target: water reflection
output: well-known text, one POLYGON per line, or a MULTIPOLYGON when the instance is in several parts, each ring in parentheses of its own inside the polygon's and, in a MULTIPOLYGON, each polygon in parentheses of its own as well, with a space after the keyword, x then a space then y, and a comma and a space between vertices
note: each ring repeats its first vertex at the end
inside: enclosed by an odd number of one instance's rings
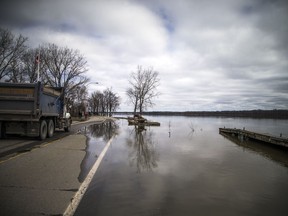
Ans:
POLYGON ((102 151, 107 142, 108 142, 113 135, 117 135, 119 132, 119 126, 114 121, 110 121, 101 124, 97 124, 91 125, 86 127, 86 126, 81 129, 81 133, 85 135, 86 135, 87 139, 86 140, 85 156, 82 162, 81 163, 81 171, 78 177, 79 182, 83 182, 93 165, 96 161, 99 155, 102 151))
POLYGON ((244 150, 248 149, 253 151, 254 152, 263 156, 286 167, 288 167, 288 154, 286 150, 281 148, 271 146, 267 145, 269 144, 261 143, 251 140, 246 140, 241 137, 229 135, 224 133, 219 133, 223 136, 239 146, 243 147, 244 150))
MULTIPOLYGON (((263 121, 247 119, 164 117, 153 117, 156 121, 161 122, 162 127, 142 127, 128 126, 124 120, 119 124, 121 132, 109 149, 101 164, 101 168, 97 171, 89 187, 88 191, 82 200, 75 215, 176 215, 283 215, 287 215, 288 174, 287 167, 275 162, 279 160, 269 158, 261 152, 264 147, 253 150, 241 143, 237 144, 219 135, 219 127, 226 125, 254 130, 263 126, 261 130, 270 131, 266 127, 277 126, 274 131, 282 129, 287 131, 288 123, 268 120, 263 121)), ((102 145, 101 138, 91 138, 90 147, 102 145)))
POLYGON ((148 129, 144 126, 139 126, 135 125, 131 130, 126 142, 129 147, 131 147, 131 151, 129 155, 130 163, 131 167, 132 166, 136 165, 137 169, 138 174, 139 173, 143 171, 149 171, 157 167, 157 162, 159 159, 159 155, 156 150, 155 145, 155 135, 152 130, 148 129))
POLYGON ((171 121, 169 121, 169 126, 168 124, 169 129, 168 134, 169 134, 169 138, 171 138, 171 121))
POLYGON ((113 121, 109 121, 101 124, 95 124, 83 127, 80 132, 85 135, 86 135, 88 139, 95 138, 102 138, 106 141, 108 141, 113 135, 118 134, 119 130, 119 126, 113 121))

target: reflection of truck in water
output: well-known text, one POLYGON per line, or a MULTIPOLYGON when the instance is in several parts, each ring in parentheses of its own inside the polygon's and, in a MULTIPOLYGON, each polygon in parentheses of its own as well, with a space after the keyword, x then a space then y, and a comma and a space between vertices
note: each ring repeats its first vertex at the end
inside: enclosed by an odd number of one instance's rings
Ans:
POLYGON ((65 110, 63 88, 49 87, 45 86, 40 82, 37 83, 30 84, 0 83, 0 138, 5 136, 7 134, 16 134, 28 136, 37 136, 42 140, 48 137, 52 137, 56 128, 64 129, 67 133, 70 129, 72 121, 69 113, 65 110))

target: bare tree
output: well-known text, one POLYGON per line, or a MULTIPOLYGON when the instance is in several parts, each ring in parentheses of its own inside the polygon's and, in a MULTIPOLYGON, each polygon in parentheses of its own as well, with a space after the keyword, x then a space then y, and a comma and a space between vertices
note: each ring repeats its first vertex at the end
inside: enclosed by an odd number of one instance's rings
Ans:
POLYGON ((139 99, 139 91, 137 87, 135 86, 131 86, 133 87, 129 87, 126 91, 126 93, 131 103, 133 104, 134 108, 134 113, 136 113, 136 112, 139 107, 138 103, 139 99))
MULTIPOLYGON (((29 48, 31 49, 26 49, 19 59, 16 59, 11 62, 10 67, 10 71, 7 75, 8 80, 9 82, 18 83, 33 83, 37 82, 38 63, 37 63, 36 59, 40 52, 40 48, 33 48, 35 49, 29 48)), ((46 71, 46 66, 43 61, 41 61, 38 57, 39 61, 39 71, 41 72, 46 71)), ((40 79, 45 85, 47 82, 47 80, 43 73, 40 73, 40 79)))
POLYGON ((71 110, 81 110, 87 103, 87 89, 84 85, 90 80, 85 75, 87 68, 87 62, 82 54, 77 50, 70 49, 66 47, 59 47, 54 44, 47 44, 35 49, 27 49, 28 47, 24 43, 29 39, 21 35, 16 37, 8 30, 0 28, 0 81, 5 79, 9 82, 20 83, 33 83, 37 81, 37 69, 38 65, 35 58, 38 56, 40 73, 40 80, 43 84, 55 87, 63 87, 64 89, 65 102, 71 110), (81 95, 81 99, 79 99, 79 95, 81 95), (84 94, 86 97, 82 98, 84 94))
POLYGON ((154 105, 152 99, 159 95, 159 91, 158 93, 157 88, 159 85, 160 80, 158 77, 159 73, 155 71, 154 71, 152 67, 145 69, 144 69, 140 66, 137 67, 137 72, 132 72, 131 76, 131 80, 129 80, 130 86, 126 91, 126 93, 130 101, 134 106, 134 113, 139 109, 140 114, 146 109, 154 105))
POLYGON ((99 114, 101 111, 101 102, 102 102, 104 97, 102 92, 98 91, 92 93, 90 98, 89 103, 93 113, 95 113, 99 114))
POLYGON ((8 30, 0 28, 0 80, 9 75, 10 79, 12 78, 16 78, 16 74, 14 73, 18 71, 20 64, 19 66, 18 64, 22 55, 26 49, 25 42, 29 39, 20 35, 16 37, 8 30), (14 75, 9 74, 13 71, 14 75))
MULTIPOLYGON (((37 82, 37 65, 36 58, 39 54, 40 52, 40 48, 37 48, 33 49, 31 48, 27 50, 26 51, 21 58, 22 62, 22 73, 24 74, 26 82, 31 83, 37 82)), ((39 57, 39 69, 40 73, 39 76, 43 83, 45 83, 47 82, 43 73, 40 72, 46 71, 45 70, 46 66, 44 62, 44 61, 41 60, 41 57, 39 57)))
POLYGON ((104 94, 106 109, 106 113, 111 116, 112 114, 112 112, 117 111, 115 110, 119 107, 120 103, 120 99, 112 90, 112 88, 108 88, 104 91, 103 95, 104 94))
POLYGON ((20 83, 25 82, 26 78, 25 74, 23 72, 23 66, 22 61, 18 59, 15 59, 10 62, 9 71, 9 72, 6 77, 7 78, 6 81, 14 83, 20 83))
POLYGON ((97 91, 92 93, 90 98, 89 99, 89 103, 92 109, 92 113, 93 112, 99 115, 99 114, 103 114, 104 115, 106 113, 107 109, 106 110, 107 104, 106 99, 103 92, 97 91))
POLYGON ((54 44, 49 44, 42 47, 40 53, 40 60, 44 62, 46 67, 44 72, 45 78, 48 84, 52 86, 59 87, 64 87, 66 95, 77 89, 77 87, 81 86, 90 80, 84 75, 87 70, 87 62, 84 57, 80 54, 78 50, 70 49, 66 47, 59 47, 54 44))
POLYGON ((105 114, 103 113, 105 113, 108 115, 112 115, 113 111, 114 113, 120 105, 120 98, 117 94, 113 92, 111 88, 107 88, 103 93, 99 91, 97 91, 91 94, 91 96, 89 100, 89 103, 92 109, 92 112, 100 114, 99 113, 105 114))
POLYGON ((74 116, 78 116, 80 112, 81 113, 85 113, 87 111, 88 107, 88 102, 89 102, 88 98, 88 94, 87 87, 85 86, 78 86, 77 88, 67 94, 66 93, 66 98, 65 102, 67 106, 68 111, 74 116))

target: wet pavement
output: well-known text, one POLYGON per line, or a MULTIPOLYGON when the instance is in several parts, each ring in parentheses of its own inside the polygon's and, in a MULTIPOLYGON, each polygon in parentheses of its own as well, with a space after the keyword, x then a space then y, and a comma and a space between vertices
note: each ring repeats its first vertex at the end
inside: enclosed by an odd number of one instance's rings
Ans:
POLYGON ((88 174, 82 170, 83 164, 86 153, 86 136, 80 133, 81 129, 88 125, 95 124, 99 124, 112 119, 103 117, 91 117, 88 121, 82 122, 74 122, 72 126, 72 132, 69 133, 59 132, 55 139, 48 139, 44 141, 38 141, 37 139, 21 137, 11 137, 1 140, 1 152, 5 156, 0 158, 0 203, 1 215, 62 215, 71 201, 81 184, 82 179, 88 174))

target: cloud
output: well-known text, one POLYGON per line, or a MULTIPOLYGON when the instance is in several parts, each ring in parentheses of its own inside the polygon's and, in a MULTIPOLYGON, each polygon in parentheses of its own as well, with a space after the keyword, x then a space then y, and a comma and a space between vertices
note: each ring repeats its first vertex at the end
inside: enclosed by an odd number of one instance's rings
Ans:
POLYGON ((89 66, 88 76, 94 81, 101 83, 97 88, 112 87, 122 98, 121 110, 133 110, 126 102, 125 92, 130 74, 139 65, 146 67, 152 66, 160 74, 161 84, 159 88, 161 96, 155 100, 154 110, 196 110, 261 109, 288 108, 288 94, 287 84, 288 80, 287 45, 288 28, 286 24, 288 17, 288 7, 286 1, 244 0, 240 1, 220 0, 214 1, 178 0, 157 1, 127 0, 119 1, 113 0, 81 1, 41 1, 31 0, 18 2, 8 0, 3 2, 0 11, 0 26, 5 27, 29 37, 29 45, 36 47, 43 43, 54 43, 58 45, 80 50, 87 59, 89 66))

